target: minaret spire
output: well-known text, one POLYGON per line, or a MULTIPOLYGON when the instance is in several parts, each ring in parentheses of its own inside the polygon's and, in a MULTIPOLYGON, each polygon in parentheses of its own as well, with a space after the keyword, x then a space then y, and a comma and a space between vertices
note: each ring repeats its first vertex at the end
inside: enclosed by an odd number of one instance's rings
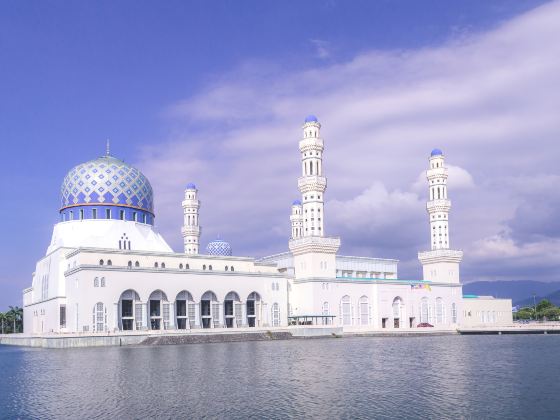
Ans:
POLYGON ((106 156, 110 156, 110 141, 108 138, 106 141, 106 156))

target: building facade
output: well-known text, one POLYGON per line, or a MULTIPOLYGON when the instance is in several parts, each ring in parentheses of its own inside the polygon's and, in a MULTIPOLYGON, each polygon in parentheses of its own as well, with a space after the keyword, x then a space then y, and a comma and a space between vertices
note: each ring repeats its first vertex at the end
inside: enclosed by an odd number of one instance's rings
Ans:
MULTIPOLYGON (((284 327, 301 323, 339 325, 347 329, 406 329, 424 327, 455 329, 467 321, 459 274, 462 252, 450 249, 449 212, 451 205, 447 195, 447 173, 443 153, 437 149, 431 152, 427 174, 429 197, 427 205, 431 250, 419 253, 424 275, 422 280, 398 278, 398 260, 337 255, 341 238, 325 235, 325 195, 327 184, 323 166, 324 141, 321 136, 321 125, 314 115, 305 119, 299 144, 302 171, 297 184, 302 197, 292 202, 290 218, 291 232, 287 252, 257 259, 233 256, 231 244, 221 239, 210 241, 203 252, 200 247, 201 232, 199 190, 190 182, 186 187, 182 204, 184 220, 181 232, 184 244, 183 252, 175 253, 154 227, 154 194, 148 179, 137 169, 109 154, 76 166, 65 176, 61 190, 60 221, 54 227, 51 242, 44 257, 37 262, 31 286, 23 291, 24 309, 24 332, 31 334, 62 333, 103 333, 140 330, 186 330, 204 328, 284 327)), ((495 305, 497 301, 487 300, 486 305, 495 305)))

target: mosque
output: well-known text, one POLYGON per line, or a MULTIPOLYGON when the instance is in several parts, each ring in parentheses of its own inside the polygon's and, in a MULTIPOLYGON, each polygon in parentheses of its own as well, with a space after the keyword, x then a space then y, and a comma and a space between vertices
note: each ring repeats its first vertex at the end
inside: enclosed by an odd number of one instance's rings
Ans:
POLYGON ((148 179, 137 169, 108 154, 76 166, 65 176, 61 189, 60 221, 53 228, 52 238, 45 255, 37 262, 31 286, 23 291, 25 334, 77 333, 104 334, 126 331, 288 327, 292 325, 341 325, 344 331, 429 328, 453 330, 463 325, 503 325, 511 323, 511 301, 489 297, 463 296, 459 270, 463 253, 450 247, 449 213, 451 206, 447 189, 448 174, 442 150, 433 149, 426 174, 429 191, 428 212, 430 250, 417 254, 424 271, 422 281, 398 278, 398 260, 338 255, 341 238, 326 236, 324 198, 327 182, 323 169, 324 142, 320 133, 321 125, 315 115, 305 118, 299 143, 302 171, 297 183, 302 197, 291 204, 291 235, 286 252, 261 258, 234 257, 231 245, 223 240, 214 240, 201 249, 200 205, 199 192, 194 184, 187 184, 182 204, 185 221, 181 231, 184 241, 184 252, 174 252, 155 228, 154 193, 148 179))

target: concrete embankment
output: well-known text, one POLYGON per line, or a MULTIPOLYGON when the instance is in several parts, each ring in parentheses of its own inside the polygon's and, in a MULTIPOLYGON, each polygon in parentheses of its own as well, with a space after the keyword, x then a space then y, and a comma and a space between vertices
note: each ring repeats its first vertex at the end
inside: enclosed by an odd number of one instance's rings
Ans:
POLYGON ((94 347, 138 345, 163 345, 209 343, 279 340, 285 340, 297 338, 314 338, 340 336, 342 332, 342 327, 326 327, 306 326, 304 327, 270 328, 250 328, 238 329, 234 332, 230 329, 195 330, 185 331, 147 331, 98 334, 47 334, 39 336, 34 336, 19 334, 0 335, 0 345, 7 345, 48 348, 71 348, 94 347))

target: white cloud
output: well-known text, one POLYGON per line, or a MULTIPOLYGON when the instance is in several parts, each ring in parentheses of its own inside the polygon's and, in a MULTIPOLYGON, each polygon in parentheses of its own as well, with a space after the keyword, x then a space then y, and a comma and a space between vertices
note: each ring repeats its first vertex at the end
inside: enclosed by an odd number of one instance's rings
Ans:
MULTIPOLYGON (((415 248, 424 242, 423 235, 427 221, 423 205, 425 181, 417 176, 427 168, 428 155, 435 146, 443 149, 450 167, 449 194, 454 203, 451 232, 454 245, 473 252, 479 247, 507 250, 508 243, 490 239, 502 233, 534 188, 512 181, 512 177, 526 180, 535 174, 550 181, 558 178, 557 154, 560 129, 558 118, 560 103, 560 43, 552 41, 560 38, 560 2, 551 3, 514 19, 487 33, 465 33, 445 44, 412 51, 369 51, 351 60, 301 71, 289 71, 274 63, 249 63, 217 80, 196 95, 169 107, 165 121, 173 125, 174 131, 163 147, 146 149, 138 164, 151 179, 156 192, 159 229, 180 249, 181 200, 184 183, 193 180, 201 189, 204 242, 217 233, 232 241, 236 253, 261 255, 286 249, 290 203, 298 194, 296 187, 300 169, 297 143, 300 136, 299 126, 305 115, 312 112, 321 118, 326 147, 324 168, 329 181, 325 219, 327 232, 347 234, 342 240, 349 252, 365 251, 378 254, 388 250, 414 259, 415 248), (384 234, 393 228, 394 235, 384 234)), ((480 274, 484 253, 465 259, 465 273, 480 274)), ((528 253, 522 260, 526 267, 554 254, 545 251, 538 256, 528 253)), ((540 200, 558 199, 558 187, 540 195, 540 200)), ((515 278, 518 271, 502 267, 504 277, 515 278)), ((552 239, 538 245, 545 249, 556 249, 552 239)), ((521 250, 534 245, 514 243, 521 250)))

